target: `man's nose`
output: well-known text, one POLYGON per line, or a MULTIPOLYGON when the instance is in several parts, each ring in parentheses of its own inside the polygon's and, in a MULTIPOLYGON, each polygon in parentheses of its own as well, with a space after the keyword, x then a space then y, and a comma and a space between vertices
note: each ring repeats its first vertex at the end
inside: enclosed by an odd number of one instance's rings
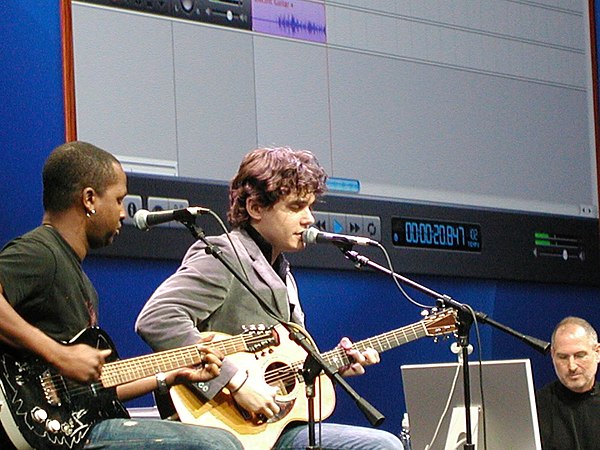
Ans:
POLYGON ((308 225, 311 225, 315 223, 315 219, 313 214, 311 210, 308 208, 306 208, 306 213, 304 219, 308 225))

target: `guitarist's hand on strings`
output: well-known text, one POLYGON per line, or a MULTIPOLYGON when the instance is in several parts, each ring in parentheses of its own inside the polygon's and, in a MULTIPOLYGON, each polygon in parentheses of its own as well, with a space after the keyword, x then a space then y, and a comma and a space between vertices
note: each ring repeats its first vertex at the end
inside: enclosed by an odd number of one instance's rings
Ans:
POLYGON ((166 382, 168 386, 189 382, 200 382, 210 380, 219 375, 223 360, 224 354, 219 350, 203 345, 213 341, 214 333, 200 338, 197 344, 199 349, 202 354, 202 361, 200 365, 193 367, 186 367, 174 370, 166 374, 167 378, 166 382))
POLYGON ((167 380, 167 385, 179 384, 185 382, 196 382, 207 381, 219 375, 224 355, 219 351, 210 347, 202 348, 203 355, 202 360, 202 364, 193 368, 183 368, 173 371, 174 375, 174 379, 171 383, 167 380))
POLYGON ((111 353, 111 349, 106 349, 100 350, 85 344, 67 345, 57 344, 57 350, 52 352, 52 356, 49 362, 64 376, 78 382, 85 383, 98 380, 100 376, 102 367, 111 353))
POLYGON ((279 391, 277 387, 272 386, 260 379, 250 376, 248 372, 240 369, 232 378, 227 386, 237 404, 249 414, 252 421, 259 423, 271 418, 275 416, 281 410, 275 400, 275 398, 279 391))
POLYGON ((101 369, 110 353, 110 349, 100 350, 84 344, 66 345, 59 343, 37 328, 25 321, 12 307, 4 295, 4 289, 0 284, 0 341, 17 348, 29 351, 41 357, 58 370, 60 374, 77 382, 84 383, 95 381, 99 378, 101 369))
POLYGON ((352 342, 347 337, 343 337, 338 345, 341 348, 345 350, 346 354, 354 360, 354 362, 339 369, 339 374, 345 377, 365 374, 364 366, 375 364, 380 362, 379 354, 376 350, 369 348, 362 352, 354 348, 352 342))

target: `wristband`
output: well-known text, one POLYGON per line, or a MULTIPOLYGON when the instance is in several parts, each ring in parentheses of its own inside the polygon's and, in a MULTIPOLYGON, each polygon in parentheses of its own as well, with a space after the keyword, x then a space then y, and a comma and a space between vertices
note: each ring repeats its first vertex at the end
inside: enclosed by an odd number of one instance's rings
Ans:
POLYGON ((238 387, 233 390, 230 390, 230 394, 234 394, 238 392, 244 385, 248 379, 249 377, 249 373, 247 369, 246 371, 246 375, 244 379, 238 387))
POLYGON ((156 376, 155 377, 157 382, 157 387, 156 391, 160 394, 165 394, 169 392, 169 387, 166 381, 166 376, 163 372, 159 372, 154 375, 156 376))

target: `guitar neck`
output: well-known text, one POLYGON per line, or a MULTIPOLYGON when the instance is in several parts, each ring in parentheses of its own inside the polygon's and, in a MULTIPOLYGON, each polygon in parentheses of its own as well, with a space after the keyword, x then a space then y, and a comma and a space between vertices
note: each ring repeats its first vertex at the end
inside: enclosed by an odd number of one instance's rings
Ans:
MULTIPOLYGON (((154 375, 159 372, 165 372, 179 368, 197 365, 201 363, 203 354, 200 345, 192 345, 180 348, 108 363, 103 366, 100 380, 104 389, 124 384, 143 378, 154 375)), ((253 339, 241 334, 228 339, 212 342, 208 345, 226 355, 249 350, 246 339, 253 339)))
MULTIPOLYGON (((426 326, 422 321, 403 327, 360 341, 353 343, 353 347, 361 352, 368 348, 372 348, 381 353, 399 346, 426 336, 427 332, 426 326)), ((354 360, 347 356, 345 350, 337 348, 321 354, 322 356, 329 364, 337 369, 350 363, 354 360)))

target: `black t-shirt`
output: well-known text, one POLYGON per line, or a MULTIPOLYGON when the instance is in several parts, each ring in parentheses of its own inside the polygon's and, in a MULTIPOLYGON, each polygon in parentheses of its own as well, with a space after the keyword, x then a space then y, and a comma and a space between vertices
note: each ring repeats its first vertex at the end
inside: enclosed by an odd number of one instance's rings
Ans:
POLYGON ((41 226, 8 243, 0 253, 0 283, 4 290, 4 295, 16 311, 27 321, 55 339, 63 341, 68 341, 84 328, 97 325, 98 294, 83 270, 78 256, 71 247, 53 227, 41 226))
POLYGON ((600 387, 597 382, 591 391, 584 393, 575 393, 563 386, 561 382, 557 380, 541 388, 536 395, 539 424, 543 450, 600 450, 600 387))
MULTIPOLYGON (((0 253, 0 281, 6 298, 20 316, 30 323, 58 341, 69 341, 85 328, 97 325, 98 294, 83 270, 80 259, 71 247, 53 227, 41 226, 8 243, 0 253)), ((112 417, 128 417, 119 402, 115 400, 115 388, 99 391, 100 395, 96 397, 96 391, 72 398, 76 402, 63 403, 58 407, 62 409, 60 417, 66 423, 79 424, 72 437, 68 437, 67 441, 72 443, 74 448, 81 448, 85 441, 79 433, 87 433, 92 425, 102 419, 112 417), (70 408, 74 408, 69 417, 67 412, 70 408), (82 440, 71 442, 70 438, 82 440)), ((0 448, 14 448, 9 443, 2 426, 0 426, 0 448)), ((22 390, 16 383, 17 389, 10 397, 18 398, 30 389, 31 383, 22 390)), ((26 398, 27 403, 38 398, 33 395, 26 398)), ((33 364, 33 370, 39 370, 37 366, 33 364)), ((33 437, 29 430, 26 435, 33 437)), ((62 435, 55 439, 64 439, 62 435)))

